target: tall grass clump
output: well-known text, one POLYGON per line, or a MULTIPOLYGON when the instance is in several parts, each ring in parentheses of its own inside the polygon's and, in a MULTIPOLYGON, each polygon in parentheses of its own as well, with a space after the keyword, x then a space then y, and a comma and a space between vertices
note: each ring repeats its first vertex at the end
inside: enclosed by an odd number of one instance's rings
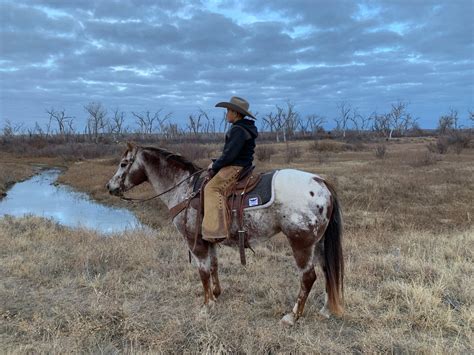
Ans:
POLYGON ((276 149, 273 147, 269 145, 259 145, 256 147, 255 154, 256 158, 261 162, 265 162, 270 161, 271 157, 276 153, 276 149))
POLYGON ((449 146, 449 142, 447 137, 445 136, 441 136, 437 138, 436 142, 431 142, 427 145, 427 149, 432 153, 445 154, 448 152, 449 146))
POLYGON ((313 142, 312 142, 309 147, 310 150, 316 152, 342 152, 348 150, 347 147, 348 145, 345 143, 332 140, 317 140, 313 142))
POLYGON ((193 143, 184 143, 180 144, 173 144, 170 150, 175 151, 188 159, 192 161, 203 159, 208 159, 212 157, 213 148, 210 145, 193 143))
POLYGON ((387 149, 386 145, 384 144, 378 144, 375 148, 374 153, 376 158, 380 159, 384 159, 386 157, 387 149))

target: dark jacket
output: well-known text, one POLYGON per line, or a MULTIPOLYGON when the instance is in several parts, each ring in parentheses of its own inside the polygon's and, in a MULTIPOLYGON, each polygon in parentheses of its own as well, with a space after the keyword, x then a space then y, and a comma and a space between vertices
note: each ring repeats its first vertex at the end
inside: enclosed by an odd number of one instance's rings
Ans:
POLYGON ((221 156, 212 164, 212 170, 216 173, 223 167, 232 165, 246 167, 251 165, 253 161, 253 157, 256 145, 255 140, 258 135, 257 127, 255 125, 254 121, 246 119, 241 119, 233 124, 226 134, 224 147, 221 156))

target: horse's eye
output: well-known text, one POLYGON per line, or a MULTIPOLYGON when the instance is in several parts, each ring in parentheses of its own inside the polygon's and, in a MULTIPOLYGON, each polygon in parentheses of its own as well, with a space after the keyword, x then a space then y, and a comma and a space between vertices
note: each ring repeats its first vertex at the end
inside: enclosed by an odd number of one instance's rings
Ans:
POLYGON ((126 168, 127 164, 126 162, 122 162, 120 165, 120 167, 124 168, 125 166, 126 168))

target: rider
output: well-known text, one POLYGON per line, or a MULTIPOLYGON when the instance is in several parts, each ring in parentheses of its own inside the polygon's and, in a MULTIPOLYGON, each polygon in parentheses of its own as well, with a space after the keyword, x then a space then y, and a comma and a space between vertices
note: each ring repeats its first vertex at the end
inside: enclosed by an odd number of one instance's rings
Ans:
POLYGON ((238 97, 232 97, 229 102, 219 102, 215 107, 222 107, 227 109, 226 118, 228 122, 232 124, 225 137, 225 143, 221 156, 209 165, 208 172, 211 179, 204 189, 204 217, 202 225, 202 233, 203 239, 210 241, 215 241, 223 238, 227 238, 227 227, 230 223, 226 209, 226 192, 236 181, 240 173, 243 169, 252 165, 253 157, 256 145, 255 140, 258 135, 257 128, 253 120, 244 118, 248 116, 253 119, 257 119, 248 110, 250 105, 245 99, 238 97))

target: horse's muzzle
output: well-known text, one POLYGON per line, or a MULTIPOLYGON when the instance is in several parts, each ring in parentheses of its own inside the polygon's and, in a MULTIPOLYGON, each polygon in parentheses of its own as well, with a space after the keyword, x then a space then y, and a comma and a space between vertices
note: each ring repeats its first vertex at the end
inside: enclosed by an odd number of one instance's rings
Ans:
POLYGON ((119 187, 115 188, 112 189, 109 183, 107 183, 106 186, 107 189, 111 195, 118 196, 122 196, 122 193, 120 188, 119 187))

